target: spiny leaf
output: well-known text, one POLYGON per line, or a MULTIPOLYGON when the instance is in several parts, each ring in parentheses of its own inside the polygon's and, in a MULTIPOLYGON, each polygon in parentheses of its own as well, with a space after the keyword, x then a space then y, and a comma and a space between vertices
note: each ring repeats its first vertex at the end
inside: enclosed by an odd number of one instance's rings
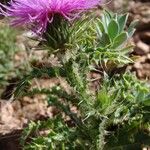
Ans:
POLYGON ((150 106, 150 95, 146 96, 146 97, 143 102, 144 105, 146 106, 150 106))

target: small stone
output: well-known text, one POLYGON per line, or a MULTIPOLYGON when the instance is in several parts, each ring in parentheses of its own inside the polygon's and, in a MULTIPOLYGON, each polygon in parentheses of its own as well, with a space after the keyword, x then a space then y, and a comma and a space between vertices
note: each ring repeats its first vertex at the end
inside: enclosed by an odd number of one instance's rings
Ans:
POLYGON ((133 67, 137 69, 142 69, 142 64, 140 62, 136 62, 133 67))
POLYGON ((135 52, 137 55, 144 55, 149 53, 150 49, 150 47, 146 44, 141 41, 140 40, 137 44, 137 46, 135 52))
POLYGON ((150 32, 148 31, 143 31, 145 32, 141 32, 139 35, 141 40, 146 43, 149 44, 150 44, 150 32))
POLYGON ((150 54, 148 54, 147 57, 148 60, 150 60, 150 54))

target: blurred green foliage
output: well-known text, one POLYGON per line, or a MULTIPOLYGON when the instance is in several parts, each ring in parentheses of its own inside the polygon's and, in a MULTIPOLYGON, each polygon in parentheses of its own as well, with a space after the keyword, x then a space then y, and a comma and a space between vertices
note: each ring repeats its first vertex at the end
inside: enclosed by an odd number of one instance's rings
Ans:
POLYGON ((9 99, 12 95, 15 87, 21 77, 22 76, 28 72, 28 68, 29 68, 26 62, 22 62, 20 61, 24 58, 20 58, 26 56, 19 56, 19 54, 21 51, 25 54, 19 45, 19 41, 17 41, 17 36, 21 34, 21 30, 17 30, 12 27, 8 26, 5 20, 3 24, 0 24, 0 97, 3 99, 9 99), (19 60, 15 59, 17 58, 21 59, 19 60))
POLYGON ((16 43, 16 39, 17 31, 14 29, 13 29, 6 25, 1 25, 0 28, 0 86, 5 85, 7 84, 7 80, 11 78, 16 76, 16 71, 14 63, 14 56, 17 51, 18 53, 18 49, 16 43))

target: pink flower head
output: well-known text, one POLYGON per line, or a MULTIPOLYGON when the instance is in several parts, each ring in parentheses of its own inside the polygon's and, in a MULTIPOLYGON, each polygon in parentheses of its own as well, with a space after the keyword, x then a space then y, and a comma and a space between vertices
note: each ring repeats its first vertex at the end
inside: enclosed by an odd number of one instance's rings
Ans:
POLYGON ((7 6, 0 4, 1 8, 0 9, 0 14, 2 14, 8 17, 12 17, 12 25, 18 26, 19 25, 28 25, 32 26, 32 30, 36 31, 36 33, 42 33, 46 30, 47 24, 52 22, 55 14, 58 14, 64 17, 65 19, 70 20, 74 19, 79 16, 80 13, 96 6, 101 1, 99 0, 12 0, 9 4, 9 6, 7 6))

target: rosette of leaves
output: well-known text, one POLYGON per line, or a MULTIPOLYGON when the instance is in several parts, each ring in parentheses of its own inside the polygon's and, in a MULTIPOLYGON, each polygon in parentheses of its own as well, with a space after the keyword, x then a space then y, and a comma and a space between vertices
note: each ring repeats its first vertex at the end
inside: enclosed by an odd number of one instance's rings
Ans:
POLYGON ((94 55, 94 60, 100 60, 106 62, 110 61, 116 64, 118 63, 121 64, 125 64, 130 63, 133 61, 128 57, 129 51, 130 53, 133 48, 133 44, 132 46, 129 41, 135 31, 135 27, 137 23, 137 21, 132 22, 129 26, 129 27, 126 26, 128 18, 128 14, 116 14, 111 12, 105 11, 104 12, 102 15, 101 19, 98 18, 95 24, 96 25, 97 35, 97 44, 95 48, 94 55))

